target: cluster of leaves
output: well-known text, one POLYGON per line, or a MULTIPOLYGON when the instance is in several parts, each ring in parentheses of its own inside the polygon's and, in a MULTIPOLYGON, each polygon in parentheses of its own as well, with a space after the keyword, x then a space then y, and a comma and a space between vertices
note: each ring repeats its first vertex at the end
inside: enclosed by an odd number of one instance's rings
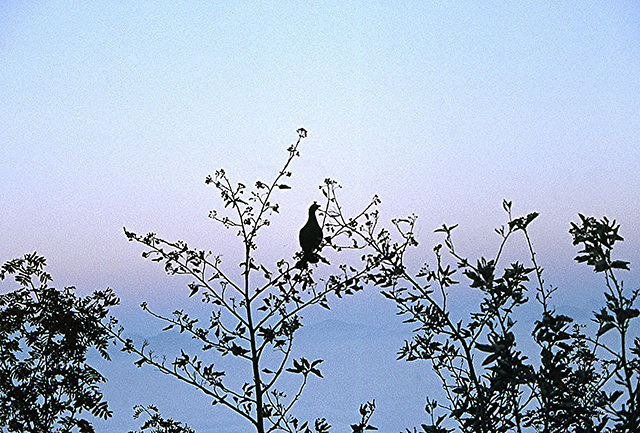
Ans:
MULTIPOLYGON (((212 400, 212 404, 224 406, 250 422, 259 433, 275 431, 317 433, 328 431, 329 425, 320 418, 313 426, 294 417, 291 410, 300 397, 311 376, 323 377, 318 367, 323 360, 291 359, 294 335, 302 325, 301 311, 313 305, 329 309, 329 295, 341 297, 362 290, 360 282, 370 270, 368 266, 358 269, 344 265, 330 267, 338 271, 321 278, 314 278, 314 267, 302 270, 296 269, 289 260, 281 259, 274 265, 258 263, 254 253, 258 246, 257 238, 262 229, 270 225, 270 218, 279 212, 279 204, 274 201, 274 192, 292 189, 285 181, 292 176, 289 166, 298 157, 300 144, 307 134, 304 129, 299 129, 297 142, 288 147, 288 159, 271 183, 257 181, 252 189, 241 183, 233 184, 224 170, 218 170, 204 181, 218 189, 224 208, 221 212, 211 210, 209 217, 227 229, 236 230, 243 253, 238 276, 227 269, 220 256, 204 250, 190 248, 185 242, 164 240, 154 233, 140 235, 125 229, 127 239, 144 245, 143 257, 163 264, 168 275, 184 275, 190 277, 189 296, 199 295, 203 302, 211 306, 211 312, 206 322, 179 309, 168 316, 155 312, 144 302, 142 309, 165 324, 164 331, 177 330, 201 344, 198 353, 189 353, 184 347, 171 363, 163 356, 156 355, 146 342, 138 345, 125 336, 123 328, 113 319, 109 326, 111 334, 122 343, 122 350, 137 355, 136 366, 151 365, 158 370, 198 389, 212 400), (251 373, 240 387, 229 383, 224 370, 216 367, 216 356, 221 357, 229 356, 238 362, 237 371, 242 371, 242 364, 247 365, 251 373), (284 373, 299 376, 298 386, 293 392, 285 392, 277 388, 278 380, 284 373)), ((335 244, 339 238, 349 232, 348 228, 333 225, 322 245, 337 248, 335 244)), ((328 180, 321 188, 327 200, 325 212, 333 202, 329 198, 336 182, 328 180)), ((326 258, 321 257, 322 264, 330 264, 326 258)), ((291 260, 302 257, 299 251, 291 260)), ((354 218, 362 218, 363 212, 354 218)))
POLYGON ((76 430, 82 433, 94 432, 93 427, 84 416, 83 411, 104 419, 112 415, 98 385, 106 379, 86 362, 86 353, 92 348, 96 349, 103 358, 109 359, 107 351, 111 336, 100 323, 108 315, 108 309, 120 302, 110 290, 98 291, 87 297, 77 297, 72 286, 61 290, 47 286, 52 277, 45 271, 45 259, 33 253, 4 263, 0 271, 0 280, 12 274, 19 288, 8 293, 0 295, 0 427, 10 432, 70 432, 76 430))
POLYGON ((576 260, 592 266, 595 272, 605 274, 605 307, 593 317, 599 329, 588 335, 586 325, 575 325, 570 317, 558 313, 548 304, 555 289, 545 287, 527 227, 539 216, 535 212, 519 218, 512 218, 510 202, 504 201, 503 207, 508 216, 508 223, 496 230, 502 239, 497 254, 491 258, 480 258, 473 263, 457 252, 452 237, 455 226, 443 226, 435 231, 444 234, 444 242, 434 247, 435 267, 425 265, 415 273, 408 269, 407 252, 418 245, 414 235, 416 216, 391 221, 395 232, 380 227, 377 209, 369 209, 360 223, 340 221, 339 213, 329 213, 329 225, 347 226, 355 248, 367 249, 361 260, 376 266, 367 276, 367 281, 381 287, 384 296, 396 303, 399 315, 414 326, 413 337, 404 343, 398 354, 398 359, 428 361, 442 384, 446 395, 446 403, 428 400, 426 410, 432 421, 421 426, 423 432, 448 433, 453 425, 464 432, 520 432, 528 428, 542 432, 633 432, 638 431, 640 419, 640 338, 630 341, 629 330, 632 322, 639 314, 635 305, 639 295, 636 289, 628 295, 613 271, 628 269, 628 262, 611 259, 613 244, 621 239, 616 221, 580 216, 580 223, 573 223, 570 231, 576 245, 583 246, 576 260), (527 293, 531 284, 542 313, 532 332, 533 341, 539 348, 539 361, 531 362, 523 352, 515 331, 517 310, 528 301, 527 293), (459 283, 455 276, 460 273, 467 279, 469 288, 482 292, 482 300, 466 319, 454 319, 455 315, 447 303, 451 287, 459 283), (528 251, 528 266, 517 261, 505 266, 501 262, 505 245, 517 232, 523 235, 528 251), (610 332, 616 332, 616 338, 603 339, 610 332), (443 415, 434 415, 440 409, 443 415))
POLYGON ((170 418, 164 418, 159 412, 158 408, 153 405, 144 406, 138 405, 134 407, 134 412, 133 416, 135 420, 144 414, 147 418, 139 431, 131 431, 128 433, 195 433, 195 431, 188 426, 181 423, 170 418))
POLYGON ((624 282, 617 277, 614 271, 621 270, 629 270, 629 262, 611 259, 611 253, 615 242, 624 240, 619 234, 619 224, 604 217, 600 220, 579 215, 581 222, 572 224, 570 231, 574 244, 582 247, 575 260, 592 266, 595 272, 604 274, 606 289, 604 293, 606 301, 602 309, 594 314, 594 321, 599 326, 594 338, 583 337, 592 347, 594 352, 598 350, 604 366, 602 374, 603 382, 613 378, 614 384, 610 393, 603 392, 603 410, 606 415, 603 420, 611 419, 613 423, 612 432, 640 431, 640 337, 634 336, 629 332, 633 321, 640 316, 640 311, 637 307, 637 301, 640 294, 640 290, 634 289, 629 293, 624 288, 624 282), (612 336, 607 342, 603 342, 606 333, 612 336), (618 400, 623 396, 623 401, 618 400))
POLYGON ((370 431, 379 430, 374 426, 368 423, 373 414, 375 410, 375 400, 373 400, 360 405, 359 412, 361 419, 359 423, 351 425, 352 433, 363 433, 366 431, 370 431))

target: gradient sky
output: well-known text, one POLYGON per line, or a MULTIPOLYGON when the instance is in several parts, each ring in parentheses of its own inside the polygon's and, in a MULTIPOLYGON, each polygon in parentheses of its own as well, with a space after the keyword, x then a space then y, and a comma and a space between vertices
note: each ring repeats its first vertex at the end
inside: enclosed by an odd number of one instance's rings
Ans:
POLYGON ((0 258, 2 262, 35 250, 46 256, 56 284, 86 288, 113 287, 128 306, 144 298, 173 299, 184 282, 165 279, 160 268, 139 258, 140 248, 127 243, 121 226, 143 233, 151 230, 169 239, 184 239, 197 247, 229 250, 228 237, 206 217, 209 210, 221 206, 214 189, 203 184, 204 176, 224 167, 233 179, 248 184, 271 178, 282 164, 300 126, 310 132, 293 167, 292 190, 279 195, 283 213, 260 248, 265 258, 292 257, 309 202, 321 199, 317 187, 326 176, 339 180, 346 209, 356 211, 374 194, 381 195, 385 219, 415 213, 419 215, 419 239, 423 244, 421 261, 440 238, 431 232, 443 223, 460 223, 459 244, 468 255, 493 254, 498 243, 493 228, 503 223, 501 199, 513 200, 515 213, 540 212, 533 235, 548 282, 574 290, 584 281, 594 282, 587 270, 571 262, 575 253, 567 231, 578 212, 618 219, 627 242, 620 250, 636 273, 640 258, 640 7, 636 1, 490 2, 467 1, 413 2, 220 2, 16 1, 0 2, 0 258))

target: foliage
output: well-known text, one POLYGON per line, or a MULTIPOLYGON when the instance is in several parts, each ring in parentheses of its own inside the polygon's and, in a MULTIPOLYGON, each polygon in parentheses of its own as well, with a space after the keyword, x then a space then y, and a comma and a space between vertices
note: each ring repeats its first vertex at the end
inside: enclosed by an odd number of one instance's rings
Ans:
MULTIPOLYGON (((614 243, 622 240, 616 221, 580 216, 580 223, 572 223, 570 232, 575 244, 583 247, 576 260, 592 266, 594 271, 605 275, 605 307, 593 316, 599 328, 589 334, 585 325, 574 325, 571 317, 557 313, 549 303, 554 289, 545 286, 527 228, 539 216, 535 212, 519 218, 512 218, 510 202, 504 201, 503 206, 508 216, 508 224, 496 230, 502 239, 496 255, 490 258, 481 257, 473 263, 456 250, 452 235, 456 226, 444 225, 435 231, 444 234, 444 242, 434 247, 435 265, 426 264, 417 272, 411 272, 407 259, 409 250, 419 245, 413 234, 417 216, 392 220, 394 231, 380 227, 378 209, 368 209, 361 222, 348 223, 354 246, 366 250, 362 260, 375 265, 366 280, 380 287, 384 296, 394 302, 405 322, 414 325, 413 338, 405 342, 398 354, 398 359, 428 361, 442 384, 446 397, 446 404, 429 399, 425 409, 432 421, 421 426, 423 432, 449 432, 453 426, 464 432, 521 432, 527 429, 542 432, 637 432, 640 419, 640 339, 629 336, 630 323, 639 316, 636 306, 638 289, 628 294, 614 272, 628 269, 628 262, 610 258, 614 243), (542 314, 532 330, 533 342, 539 347, 539 360, 532 363, 522 350, 522 337, 515 332, 517 311, 528 302, 527 294, 532 284, 542 314), (456 319, 448 303, 451 287, 459 283, 456 276, 461 273, 469 283, 469 288, 482 292, 482 300, 466 319, 456 319), (504 266, 501 261, 505 246, 517 232, 522 234, 528 251, 528 265, 517 261, 504 266), (601 338, 613 331, 617 338, 601 338)), ((329 213, 328 225, 343 224, 339 212, 329 213)))
MULTIPOLYGON (((604 304, 589 324, 575 323, 573 318, 557 312, 551 302, 556 288, 545 284, 529 232, 539 213, 513 218, 511 201, 502 201, 508 222, 496 230, 500 241, 495 255, 471 260, 457 250, 452 237, 457 225, 443 225, 435 231, 445 239, 433 249, 435 262, 412 270, 410 252, 419 246, 415 235, 416 215, 394 219, 391 228, 381 227, 377 195, 360 213, 347 217, 337 197, 340 185, 328 178, 320 188, 324 198, 320 213, 324 238, 309 267, 291 265, 304 258, 303 251, 273 264, 257 261, 258 236, 281 210, 274 195, 292 189, 286 182, 306 131, 299 128, 297 142, 288 147, 288 158, 271 183, 256 181, 253 188, 231 181, 223 169, 206 178, 205 183, 216 187, 225 209, 210 212, 210 219, 236 232, 243 255, 236 276, 217 253, 189 247, 184 241, 168 241, 151 232, 142 236, 124 228, 127 239, 144 246, 143 257, 163 264, 166 274, 190 277, 188 297, 198 296, 211 309, 205 321, 178 308, 169 316, 157 312, 142 302, 141 309, 164 324, 163 332, 178 331, 196 342, 200 350, 190 351, 185 344, 171 361, 153 352, 148 343, 135 344, 115 318, 103 324, 109 308, 119 302, 109 289, 78 299, 70 287, 61 291, 47 287, 51 277, 44 271, 45 259, 32 253, 3 265, 0 278, 13 273, 20 289, 0 297, 0 426, 11 432, 93 432, 90 422, 80 417, 84 410, 104 419, 111 415, 97 385, 106 379, 86 363, 85 354, 93 346, 106 359, 110 338, 120 342, 122 351, 137 355, 136 367, 147 365, 201 391, 215 405, 223 406, 246 420, 258 432, 329 433, 332 427, 324 417, 308 423, 291 414, 310 379, 321 378, 322 359, 293 358, 294 335, 303 325, 301 311, 316 305, 329 310, 329 298, 352 295, 370 284, 379 287, 383 296, 395 303, 404 322, 413 326, 412 337, 398 350, 398 360, 427 362, 442 385, 446 401, 440 403, 428 395, 425 408, 428 421, 405 433, 599 432, 628 433, 640 431, 640 339, 637 335, 640 290, 626 290, 619 273, 629 270, 629 262, 613 258, 613 248, 622 239, 617 221, 581 215, 569 230, 575 246, 580 248, 575 260, 588 266, 604 278, 604 304), (451 307, 452 287, 463 281, 482 298, 468 314, 451 307), (524 245, 525 259, 505 264, 504 251, 520 235, 524 245), (523 331, 521 314, 527 304, 540 311, 532 329, 523 331), (232 360, 233 379, 219 366, 222 356, 232 360), (360 256, 359 261, 344 255, 348 250, 360 256), (284 376, 296 386, 282 385, 284 376)), ((154 405, 134 407, 134 418, 146 418, 138 433, 194 433, 189 426, 162 416, 154 405)), ((350 426, 353 433, 377 430, 370 422, 376 407, 373 400, 360 406, 360 421, 350 426)))
POLYGON ((138 405, 134 407, 134 419, 138 419, 142 415, 146 415, 148 418, 143 424, 139 432, 130 431, 129 433, 195 433, 195 431, 186 425, 185 425, 170 418, 166 419, 160 414, 156 406, 152 405, 144 406, 138 405))
POLYGON ((375 400, 374 400, 361 405, 359 409, 359 413, 361 417, 360 423, 351 425, 352 433, 363 433, 366 431, 378 430, 376 427, 369 424, 369 421, 373 414, 375 410, 375 400))
POLYGON ((112 414, 108 408, 98 385, 106 380, 103 376, 86 362, 86 352, 94 347, 104 359, 109 359, 107 352, 110 336, 99 322, 108 315, 108 309, 119 302, 110 289, 98 291, 87 297, 76 297, 73 286, 60 290, 47 286, 52 277, 45 271, 45 259, 33 253, 4 263, 0 271, 0 279, 13 274, 18 287, 15 291, 0 295, 0 426, 4 432, 70 432, 76 430, 82 433, 94 431, 89 421, 83 417, 83 411, 90 412, 94 416, 106 419, 112 414))
MULTIPOLYGON (((206 178, 205 183, 214 186, 220 194, 225 210, 210 212, 210 218, 224 227, 236 231, 243 254, 239 275, 235 276, 223 263, 222 256, 190 247, 183 241, 167 241, 152 233, 140 235, 125 229, 127 238, 144 246, 143 257, 163 264, 168 275, 185 275, 190 277, 189 296, 198 296, 211 307, 211 314, 205 323, 181 309, 176 309, 170 317, 151 310, 147 303, 142 303, 142 309, 165 324, 164 331, 176 330, 189 336, 200 344, 200 353, 191 353, 184 347, 171 363, 165 357, 156 355, 146 342, 138 346, 124 335, 122 327, 114 320, 109 329, 123 345, 122 351, 137 354, 136 366, 151 365, 161 372, 194 387, 210 398, 213 405, 222 405, 248 421, 259 433, 281 431, 289 432, 324 433, 331 427, 321 418, 313 426, 294 417, 290 410, 300 398, 309 378, 322 376, 319 367, 323 360, 291 359, 294 335, 302 325, 301 311, 313 305, 329 309, 329 295, 340 297, 362 290, 361 279, 372 269, 366 265, 361 269, 341 265, 328 267, 336 271, 322 278, 313 277, 315 266, 298 270, 283 258, 274 265, 257 262, 255 251, 258 247, 258 234, 270 224, 270 218, 279 213, 280 207, 274 199, 274 193, 291 189, 285 180, 293 175, 289 167, 294 159, 298 157, 300 144, 307 134, 304 129, 298 129, 298 141, 289 147, 287 161, 271 183, 257 181, 251 190, 242 183, 233 184, 223 169, 206 178), (240 387, 227 380, 226 370, 216 367, 214 360, 228 356, 238 363, 233 372, 251 371, 240 387), (299 377, 297 389, 293 392, 286 392, 278 388, 279 379, 286 374, 299 377)), ((336 240, 348 232, 348 228, 334 225, 320 246, 334 248, 336 240)), ((336 184, 328 179, 322 189, 326 198, 336 184)), ((320 266, 329 265, 327 258, 319 256, 320 266)), ((301 259, 300 251, 292 259, 301 259)), ((366 210, 354 219, 364 217, 366 210)))

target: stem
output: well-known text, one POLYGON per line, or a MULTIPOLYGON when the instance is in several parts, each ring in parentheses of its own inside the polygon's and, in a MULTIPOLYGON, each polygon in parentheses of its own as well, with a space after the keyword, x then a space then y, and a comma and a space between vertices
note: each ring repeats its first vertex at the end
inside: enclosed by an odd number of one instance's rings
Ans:
MULTIPOLYGON (((301 395, 304 388, 305 388, 307 381, 307 375, 305 374, 301 385, 296 394, 291 401, 287 407, 282 407, 282 412, 276 422, 270 421, 274 424, 273 427, 274 428, 279 425, 282 420, 286 423, 285 417, 290 410, 297 401, 301 395)), ((268 430, 272 432, 272 429, 268 430)))
MULTIPOLYGON (((532 246, 532 242, 526 229, 523 229, 524 234, 529 250, 531 258, 532 263, 533 263, 538 283, 539 287, 540 293, 544 293, 543 281, 541 274, 541 270, 536 261, 535 256, 536 254, 532 246)), ((543 302, 543 307, 545 312, 547 311, 546 296, 542 296, 544 297, 540 300, 543 302)))
POLYGON ((258 433, 264 433, 263 404, 263 390, 260 375, 260 370, 259 365, 260 357, 257 350, 256 339, 256 329, 254 329, 249 291, 250 287, 250 269, 249 265, 250 257, 250 245, 247 241, 245 244, 245 270, 244 275, 245 297, 245 304, 250 343, 252 370, 256 395, 256 428, 258 433))
POLYGON ((261 208, 255 220, 254 225, 249 235, 252 240, 256 234, 259 227, 259 223, 263 215, 267 208, 268 199, 276 186, 278 181, 282 178, 291 162, 297 154, 297 148, 300 143, 302 139, 302 136, 299 136, 298 140, 290 151, 290 154, 284 166, 279 173, 268 189, 263 201, 261 198, 261 208))
POLYGON ((275 383, 278 378, 279 378, 283 371, 291 351, 292 347, 292 341, 290 337, 288 344, 288 346, 286 350, 278 368, 273 374, 271 381, 264 386, 263 392, 266 393, 275 383))

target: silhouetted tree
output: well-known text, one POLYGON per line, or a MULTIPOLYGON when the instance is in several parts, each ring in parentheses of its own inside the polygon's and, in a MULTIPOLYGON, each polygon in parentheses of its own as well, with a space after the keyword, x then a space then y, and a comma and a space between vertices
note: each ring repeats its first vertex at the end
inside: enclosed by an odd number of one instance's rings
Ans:
POLYGON ((539 215, 535 213, 512 219, 510 202, 504 201, 503 206, 508 215, 508 224, 496 230, 502 239, 496 255, 489 259, 482 257, 473 263, 456 250, 451 233, 457 226, 443 226, 435 231, 445 234, 444 243, 434 247, 435 265, 425 264, 415 273, 406 261, 406 253, 419 245, 413 234, 417 216, 392 220, 393 231, 380 226, 378 209, 370 208, 360 222, 344 220, 334 188, 328 188, 331 207, 327 214, 326 228, 349 226, 354 247, 367 252, 361 257, 371 270, 366 280, 380 287, 383 295, 396 303, 399 315, 415 327, 413 338, 405 342, 398 354, 399 359, 428 361, 442 384, 446 397, 444 404, 427 397, 426 411, 432 421, 421 426, 422 432, 442 433, 452 431, 453 426, 464 432, 520 432, 530 429, 541 432, 637 432, 640 418, 640 338, 628 335, 632 320, 638 317, 639 311, 635 306, 640 291, 626 292, 614 271, 628 270, 628 262, 611 259, 612 246, 623 238, 618 234, 619 226, 605 218, 598 220, 580 215, 580 223, 572 223, 571 232, 575 244, 584 247, 575 260, 586 263, 605 276, 605 307, 593 316, 598 328, 594 333, 588 334, 584 325, 572 325, 573 318, 556 313, 549 302, 555 289, 545 286, 528 231, 528 226, 539 215), (543 313, 532 331, 533 341, 540 349, 538 362, 532 364, 523 353, 514 329, 519 308, 526 303, 532 275, 535 297, 543 313), (460 270, 469 283, 469 288, 482 292, 482 301, 466 320, 456 320, 448 304, 450 286, 460 283, 454 279, 460 270), (528 265, 517 262, 502 266, 501 260, 505 246, 515 233, 522 233, 528 250, 528 265), (602 339, 609 332, 617 332, 617 339, 602 339), (447 261, 444 252, 453 260, 447 261))
POLYGON ((52 278, 45 270, 45 259, 33 253, 4 263, 0 271, 0 280, 12 274, 19 288, 8 293, 0 295, 0 425, 2 431, 22 433, 41 433, 78 431, 82 433, 94 432, 93 428, 83 412, 105 419, 112 415, 99 387, 105 379, 99 372, 87 363, 86 354, 91 348, 96 349, 103 358, 109 359, 107 351, 111 336, 101 322, 108 315, 108 309, 119 302, 110 289, 95 292, 89 297, 76 297, 73 286, 60 290, 48 286, 52 278))
MULTIPOLYGON (((198 389, 216 405, 222 405, 246 420, 260 433, 277 431, 326 433, 330 426, 321 418, 313 426, 291 415, 291 409, 299 399, 311 376, 322 377, 319 367, 323 360, 290 359, 295 332, 302 326, 300 312, 314 304, 329 309, 328 296, 332 294, 341 297, 362 290, 361 280, 371 269, 367 266, 357 269, 344 265, 328 267, 339 271, 316 281, 313 266, 298 270, 285 259, 278 260, 275 266, 257 262, 254 252, 258 247, 258 233, 270 225, 270 218, 279 212, 279 205, 274 199, 274 192, 291 189, 285 182, 292 174, 289 166, 299 154, 300 142, 308 135, 304 129, 298 129, 298 141, 289 147, 287 161, 271 183, 257 181, 251 191, 242 183, 233 184, 222 168, 204 182, 214 186, 219 192, 228 214, 212 210, 209 217, 226 228, 236 230, 243 258, 239 264, 241 272, 237 277, 226 267, 220 255, 192 248, 182 241, 167 241, 152 233, 140 235, 125 229, 126 238, 146 246, 143 257, 162 263, 167 274, 189 276, 192 280, 188 285, 190 297, 199 294, 203 302, 211 306, 211 314, 205 323, 189 315, 182 309, 176 309, 171 316, 160 315, 143 302, 142 309, 165 324, 164 332, 175 329, 200 343, 200 353, 191 353, 184 347, 172 363, 154 353, 145 341, 140 346, 124 336, 123 329, 114 323, 110 326, 114 336, 124 344, 123 350, 138 355, 137 366, 149 364, 161 372, 198 389), (244 364, 251 373, 240 387, 234 387, 227 378, 227 371, 217 368, 214 360, 229 355, 238 362, 233 377, 241 376, 244 364), (277 388, 278 380, 285 373, 300 376, 299 385, 292 393, 277 388)), ((320 226, 315 228, 314 245, 296 254, 293 260, 330 263, 315 251, 348 232, 346 227, 330 232, 324 240, 320 226)), ((312 205, 313 220, 317 223, 314 213, 320 206, 312 205)), ((362 212, 355 219, 364 217, 362 212)), ((323 191, 327 197, 326 184, 323 191)))

